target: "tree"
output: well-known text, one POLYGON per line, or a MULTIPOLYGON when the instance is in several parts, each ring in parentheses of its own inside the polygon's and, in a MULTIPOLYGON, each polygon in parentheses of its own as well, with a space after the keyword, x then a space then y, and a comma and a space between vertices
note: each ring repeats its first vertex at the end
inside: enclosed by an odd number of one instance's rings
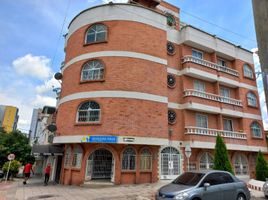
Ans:
POLYGON ((2 167, 7 160, 7 156, 11 153, 15 154, 16 158, 20 163, 24 165, 25 163, 29 162, 33 163, 34 162, 34 158, 31 154, 31 147, 28 143, 28 139, 26 135, 17 130, 9 133, 0 130, 0 168, 2 168, 2 167))
POLYGON ((229 159, 227 149, 225 144, 224 141, 220 135, 218 135, 216 139, 215 151, 214 156, 214 165, 213 169, 217 170, 221 170, 230 172, 230 173, 234 174, 231 163, 229 159))
POLYGON ((268 169, 267 162, 265 160, 261 151, 260 150, 257 157, 256 166, 256 179, 261 181, 265 181, 268 176, 268 169))

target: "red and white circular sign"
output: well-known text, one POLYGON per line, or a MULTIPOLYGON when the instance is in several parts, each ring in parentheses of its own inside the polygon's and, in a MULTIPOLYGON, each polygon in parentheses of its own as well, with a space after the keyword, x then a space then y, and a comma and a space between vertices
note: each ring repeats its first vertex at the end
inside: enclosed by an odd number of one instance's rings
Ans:
POLYGON ((11 160, 10 161, 15 159, 15 154, 9 154, 7 158, 9 159, 7 160, 11 160))

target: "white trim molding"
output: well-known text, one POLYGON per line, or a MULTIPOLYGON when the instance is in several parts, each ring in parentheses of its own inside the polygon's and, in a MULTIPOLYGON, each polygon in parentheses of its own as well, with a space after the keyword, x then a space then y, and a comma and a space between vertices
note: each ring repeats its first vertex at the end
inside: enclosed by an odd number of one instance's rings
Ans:
MULTIPOLYGON (((169 146, 171 142, 173 146, 179 147, 182 142, 182 141, 169 141, 168 139, 164 138, 157 138, 147 137, 127 136, 114 136, 117 137, 117 142, 111 144, 131 144, 148 145, 167 146, 169 146)), ((87 141, 83 142, 83 140, 85 137, 93 136, 97 136, 95 135, 76 135, 72 136, 58 136, 54 137, 53 143, 56 144, 76 143, 84 143, 88 143, 86 142, 87 141)), ((103 136, 107 136, 105 135, 100 135, 103 136)), ((97 137, 100 136, 99 134, 97 137)))
POLYGON ((111 5, 107 4, 105 5, 97 6, 86 10, 77 15, 70 24, 68 34, 66 40, 68 40, 71 35, 77 30, 83 26, 99 22, 110 21, 129 21, 141 23, 157 28, 166 32, 167 28, 166 19, 165 15, 143 7, 129 4, 115 4, 111 5))
MULTIPOLYGON (((234 144, 226 143, 227 149, 230 150, 244 151, 253 152, 258 152, 260 149, 263 152, 268 152, 267 146, 258 146, 244 145, 234 144)), ((192 141, 191 141, 184 141, 184 144, 188 144, 192 147, 191 148, 211 149, 214 149, 215 147, 215 143, 211 142, 192 141)))
POLYGON ((60 100, 58 104, 59 105, 66 102, 79 99, 94 98, 124 98, 135 99, 152 101, 162 103, 168 104, 168 98, 163 96, 156 95, 147 93, 136 92, 126 91, 93 91, 91 92, 84 92, 76 93, 66 96, 61 99, 60 100))
POLYGON ((246 118, 257 120, 262 120, 262 116, 249 113, 239 112, 241 111, 236 111, 228 109, 202 104, 191 102, 193 103, 177 104, 179 103, 168 102, 168 108, 179 109, 179 110, 184 109, 192 110, 202 112, 216 114, 222 114, 226 116, 228 116, 246 118))
POLYGON ((70 61, 66 63, 62 69, 62 72, 68 67, 76 62, 88 59, 100 57, 127 57, 132 58, 141 59, 157 63, 165 65, 167 65, 167 60, 162 58, 157 57, 146 54, 134 52, 124 51, 98 51, 100 52, 95 52, 83 54, 71 59, 70 61))

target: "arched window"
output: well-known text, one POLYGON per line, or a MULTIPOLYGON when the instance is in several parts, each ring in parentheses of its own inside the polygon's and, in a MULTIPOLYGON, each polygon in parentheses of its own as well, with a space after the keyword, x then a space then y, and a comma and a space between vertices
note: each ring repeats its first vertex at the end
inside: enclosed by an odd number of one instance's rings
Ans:
POLYGON ((178 150, 176 148, 172 147, 165 147, 161 152, 161 176, 176 176, 180 174, 180 154, 178 150))
POLYGON ((81 146, 77 145, 74 149, 73 155, 72 166, 76 168, 80 168, 81 166, 82 159, 83 153, 83 148, 82 150, 81 146))
POLYGON ((141 151, 140 162, 140 169, 143 170, 151 170, 152 168, 152 156, 150 152, 147 148, 145 148, 141 151))
POLYGON ((122 170, 135 170, 136 160, 136 153, 134 149, 130 147, 126 148, 123 152, 122 163, 122 170))
POLYGON ((235 157, 234 161, 235 173, 237 175, 248 175, 248 162, 246 156, 242 154, 236 154, 235 157))
POLYGON ((248 105, 252 106, 257 107, 257 98, 255 94, 251 92, 250 92, 248 93, 247 94, 247 99, 248 105))
POLYGON ((202 171, 203 170, 213 169, 213 157, 207 152, 206 152, 202 154, 200 158, 200 162, 199 167, 202 171))
POLYGON ((98 60, 91 60, 83 65, 82 71, 81 78, 82 81, 93 80, 100 80, 104 78, 104 66, 102 62, 98 60))
POLYGON ((252 136, 258 138, 262 138, 262 131, 260 126, 257 122, 253 122, 250 127, 251 129, 252 136))
POLYGON ((254 76, 253 71, 251 67, 247 64, 244 64, 243 67, 244 76, 250 78, 252 78, 253 80, 254 76))
POLYGON ((77 121, 80 122, 99 122, 100 120, 100 108, 99 104, 93 101, 89 101, 84 103, 79 106, 78 113, 77 121))
POLYGON ((70 166, 71 160, 71 151, 72 151, 70 146, 67 146, 65 152, 64 162, 64 166, 66 167, 70 166))
POLYGON ((95 24, 93 25, 87 30, 86 35, 86 41, 85 39, 86 44, 88 44, 96 42, 101 42, 106 41, 107 37, 107 27, 105 25, 101 24, 95 24))

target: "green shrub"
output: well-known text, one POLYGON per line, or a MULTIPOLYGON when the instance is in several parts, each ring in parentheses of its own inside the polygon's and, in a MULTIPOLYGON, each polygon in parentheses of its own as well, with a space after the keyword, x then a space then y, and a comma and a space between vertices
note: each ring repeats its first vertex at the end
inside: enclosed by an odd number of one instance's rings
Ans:
POLYGON ((231 163, 228 156, 228 152, 225 144, 224 141, 221 136, 218 135, 216 139, 215 151, 214 156, 214 165, 213 169, 217 170, 221 170, 230 172, 230 173, 234 174, 231 163))
POLYGON ((260 150, 257 157, 256 166, 256 179, 261 181, 265 181, 268 176, 268 169, 267 164, 265 160, 261 151, 260 150))
MULTIPOLYGON (((11 160, 9 174, 13 176, 11 177, 15 177, 19 171, 19 166, 20 168, 21 164, 19 161, 15 160, 13 160, 12 162, 11 160)), ((8 162, 5 162, 2 169, 3 169, 4 172, 7 173, 9 164, 9 160, 8 162)))

